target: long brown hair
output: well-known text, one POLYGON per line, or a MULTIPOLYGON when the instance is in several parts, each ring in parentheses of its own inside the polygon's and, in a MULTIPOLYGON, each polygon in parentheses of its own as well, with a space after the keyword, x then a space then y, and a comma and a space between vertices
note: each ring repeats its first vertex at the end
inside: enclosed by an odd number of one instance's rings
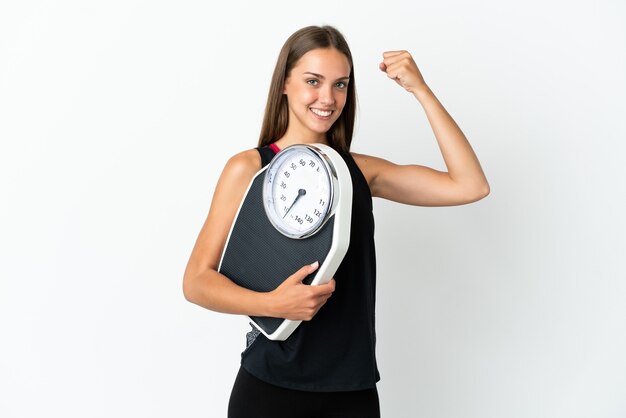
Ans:
POLYGON ((342 34, 332 26, 308 26, 297 31, 290 36, 281 49, 272 78, 259 139, 258 146, 268 145, 280 139, 286 132, 289 121, 287 98, 283 93, 285 82, 292 69, 303 55, 311 50, 321 48, 334 48, 346 56, 350 65, 350 78, 345 105, 340 116, 326 134, 329 145, 335 149, 347 152, 350 148, 353 133, 356 110, 356 97, 354 72, 352 56, 348 45, 342 34))

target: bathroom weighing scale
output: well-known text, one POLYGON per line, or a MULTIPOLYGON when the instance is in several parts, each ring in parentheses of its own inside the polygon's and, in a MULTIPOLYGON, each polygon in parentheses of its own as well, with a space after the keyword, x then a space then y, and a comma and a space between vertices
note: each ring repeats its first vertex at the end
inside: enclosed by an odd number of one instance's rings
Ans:
MULTIPOLYGON (((222 256, 218 270, 238 285, 259 292, 268 292, 274 290, 286 279, 305 265, 319 261, 318 269, 302 281, 309 286, 327 283, 334 275, 345 255, 349 244, 352 207, 352 180, 347 166, 340 154, 329 146, 322 144, 299 144, 287 147, 278 153, 273 160, 256 174, 248 187, 231 228, 222 256)), ((262 317, 250 317, 254 326, 270 339, 282 341, 288 338, 301 322, 282 318, 262 317)))

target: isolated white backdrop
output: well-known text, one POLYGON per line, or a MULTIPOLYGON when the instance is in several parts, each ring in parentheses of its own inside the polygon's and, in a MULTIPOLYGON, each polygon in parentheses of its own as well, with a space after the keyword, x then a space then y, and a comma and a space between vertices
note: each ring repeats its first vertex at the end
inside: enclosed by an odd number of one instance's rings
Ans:
POLYGON ((473 144, 493 189, 489 198, 472 205, 448 208, 416 208, 375 200, 378 265, 378 356, 382 379, 379 385, 383 417, 478 418, 620 418, 626 416, 626 306, 624 163, 626 72, 626 9, 621 1, 481 1, 315 2, 311 3, 238 1, 216 5, 199 1, 87 1, 3 2, 0 10, 0 417, 223 417, 248 327, 243 318, 213 313, 184 301, 181 288, 183 269, 207 212, 218 175, 230 155, 255 145, 273 64, 283 41, 295 30, 308 24, 333 24, 345 33, 354 54, 360 110, 353 150, 400 162, 444 167, 420 104, 377 70, 383 50, 411 50, 428 83, 473 144))

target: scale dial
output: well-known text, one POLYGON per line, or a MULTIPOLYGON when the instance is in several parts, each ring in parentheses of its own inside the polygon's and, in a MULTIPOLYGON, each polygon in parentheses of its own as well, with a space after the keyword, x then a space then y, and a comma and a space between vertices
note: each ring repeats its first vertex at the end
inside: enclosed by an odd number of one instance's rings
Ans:
POLYGON ((310 145, 293 145, 284 149, 272 160, 266 172, 263 190, 263 200, 266 213, 273 226, 284 235, 291 238, 299 239, 308 237, 314 234, 321 228, 331 215, 333 210, 335 185, 337 181, 336 173, 329 159, 320 148, 310 145))

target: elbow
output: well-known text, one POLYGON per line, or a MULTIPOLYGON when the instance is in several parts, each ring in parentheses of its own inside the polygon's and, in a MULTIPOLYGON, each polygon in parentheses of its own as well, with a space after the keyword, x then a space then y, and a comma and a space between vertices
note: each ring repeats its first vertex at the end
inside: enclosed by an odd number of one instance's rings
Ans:
POLYGON ((214 281, 209 278, 211 270, 197 269, 190 269, 184 273, 182 284, 182 292, 185 299, 192 304, 198 305, 207 309, 214 310, 212 306, 213 300, 214 287, 210 284, 214 281))
POLYGON ((485 181, 485 182, 481 188, 479 190, 477 196, 479 197, 475 200, 480 200, 486 197, 490 194, 490 188, 489 184, 485 181))
POLYGON ((189 302, 194 303, 195 299, 195 295, 194 288, 192 281, 192 279, 189 275, 185 275, 183 278, 182 285, 182 290, 184 298, 189 302))
POLYGON ((488 183, 484 181, 484 183, 471 189, 467 191, 463 200, 465 204, 476 202, 483 199, 490 194, 490 187, 488 183))

